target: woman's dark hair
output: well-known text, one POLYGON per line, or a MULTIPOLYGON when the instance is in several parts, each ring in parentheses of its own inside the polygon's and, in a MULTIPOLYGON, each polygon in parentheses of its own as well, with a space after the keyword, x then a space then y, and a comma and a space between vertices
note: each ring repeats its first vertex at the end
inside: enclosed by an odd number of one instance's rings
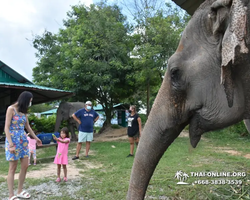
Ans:
POLYGON ((17 101, 18 105, 18 112, 22 112, 22 113, 26 114, 28 113, 28 109, 30 102, 30 101, 33 97, 32 93, 27 91, 22 92, 19 96, 17 101))
POLYGON ((69 131, 67 127, 63 127, 61 130, 62 133, 63 131, 66 135, 66 138, 69 138, 69 131))

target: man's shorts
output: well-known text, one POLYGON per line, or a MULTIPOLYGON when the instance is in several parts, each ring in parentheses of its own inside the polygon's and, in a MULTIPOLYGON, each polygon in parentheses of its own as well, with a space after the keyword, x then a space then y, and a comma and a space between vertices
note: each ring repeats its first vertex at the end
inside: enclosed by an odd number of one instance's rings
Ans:
POLYGON ((93 132, 83 132, 79 131, 78 137, 78 141, 79 143, 89 141, 89 142, 93 141, 93 132))

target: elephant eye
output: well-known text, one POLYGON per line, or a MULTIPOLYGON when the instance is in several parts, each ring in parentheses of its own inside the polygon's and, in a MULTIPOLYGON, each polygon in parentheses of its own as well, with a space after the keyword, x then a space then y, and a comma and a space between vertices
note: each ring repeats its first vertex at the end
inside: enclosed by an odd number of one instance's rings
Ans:
POLYGON ((174 69, 173 67, 170 71, 171 80, 171 84, 174 90, 176 90, 180 91, 184 90, 184 85, 185 85, 183 81, 181 75, 182 77, 182 73, 180 69, 176 67, 174 69))
POLYGON ((175 67, 176 68, 172 68, 170 71, 171 75, 171 80, 173 84, 174 82, 175 84, 176 80, 177 82, 180 76, 180 70, 179 69, 175 67))

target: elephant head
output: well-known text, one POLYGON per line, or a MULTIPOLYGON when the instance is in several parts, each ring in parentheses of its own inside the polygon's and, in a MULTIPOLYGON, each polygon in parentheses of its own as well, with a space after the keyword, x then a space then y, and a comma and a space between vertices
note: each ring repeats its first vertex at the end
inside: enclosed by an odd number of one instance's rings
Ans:
POLYGON ((72 140, 76 139, 74 131, 74 129, 75 125, 78 129, 79 124, 72 118, 72 114, 76 112, 78 110, 84 108, 85 104, 82 102, 61 102, 57 110, 57 115, 55 127, 54 133, 55 132, 59 131, 59 128, 63 120, 64 122, 64 120, 68 121, 69 128, 72 135, 72 140))
POLYGON ((149 181, 159 161, 164 153, 171 144, 178 136, 185 126, 189 124, 189 134, 191 145, 195 148, 199 141, 203 133, 213 130, 220 129, 238 122, 244 119, 250 118, 250 90, 249 86, 250 78, 250 57, 249 53, 250 41, 250 5, 249 0, 206 0, 195 12, 184 31, 181 38, 178 48, 168 61, 168 68, 161 86, 156 98, 149 116, 144 128, 136 154, 131 174, 130 182, 127 199, 132 200, 140 200, 144 198, 149 181))

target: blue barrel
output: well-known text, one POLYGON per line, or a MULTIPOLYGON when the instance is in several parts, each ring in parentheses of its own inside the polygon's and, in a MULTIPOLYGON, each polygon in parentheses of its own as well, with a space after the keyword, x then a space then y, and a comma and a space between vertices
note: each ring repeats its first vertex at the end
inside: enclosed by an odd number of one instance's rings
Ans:
POLYGON ((42 144, 50 144, 50 143, 52 139, 52 133, 40 133, 42 134, 38 134, 37 136, 42 142, 42 144))

